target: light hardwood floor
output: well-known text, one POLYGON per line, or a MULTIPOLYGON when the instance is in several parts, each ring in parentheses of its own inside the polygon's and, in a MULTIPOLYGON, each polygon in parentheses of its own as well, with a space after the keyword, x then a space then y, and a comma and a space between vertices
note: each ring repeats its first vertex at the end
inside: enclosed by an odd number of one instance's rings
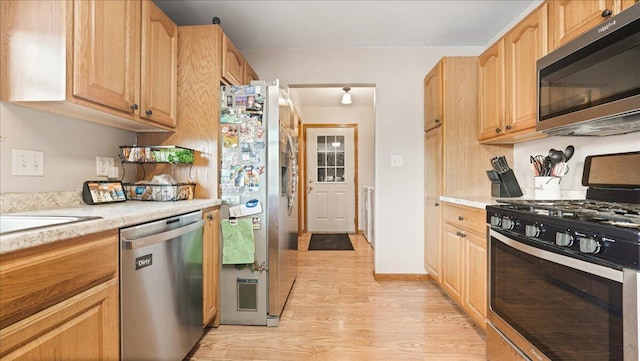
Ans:
POLYGON ((485 334, 431 281, 376 281, 373 277, 373 250, 362 236, 350 235, 355 251, 307 251, 310 235, 304 235, 299 242, 299 268, 298 275, 278 327, 222 325, 208 331, 186 360, 198 361, 211 360, 326 361, 388 361, 485 360, 485 334))

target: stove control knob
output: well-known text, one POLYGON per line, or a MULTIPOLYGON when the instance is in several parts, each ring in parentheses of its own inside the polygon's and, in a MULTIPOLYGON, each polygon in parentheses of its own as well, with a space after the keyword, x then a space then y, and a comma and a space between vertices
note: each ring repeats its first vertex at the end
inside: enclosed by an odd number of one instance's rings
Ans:
POLYGON ((501 228, 507 230, 512 230, 516 228, 517 224, 517 222, 512 219, 507 217, 503 217, 502 221, 501 228))
POLYGON ((491 227, 492 226, 500 227, 502 219, 501 217, 496 215, 492 215, 490 218, 491 227))
POLYGON ((601 247, 599 242, 592 238, 584 237, 578 237, 578 238, 580 242, 580 252, 594 254, 599 252, 601 247))
POLYGON ((555 244, 559 246, 568 247, 570 247, 573 243, 573 238, 571 234, 570 233, 562 232, 557 232, 556 235, 555 240, 555 244))
POLYGON ((539 237, 544 231, 544 230, 541 226, 537 225, 526 225, 525 228, 525 235, 529 237, 539 237))

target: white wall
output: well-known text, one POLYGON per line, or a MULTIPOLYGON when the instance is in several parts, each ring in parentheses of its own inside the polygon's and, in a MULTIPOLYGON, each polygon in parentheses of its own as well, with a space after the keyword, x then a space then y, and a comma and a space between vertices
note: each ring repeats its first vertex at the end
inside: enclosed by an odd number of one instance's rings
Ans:
MULTIPOLYGON (((4 102, 0 102, 0 136, 4 137, 0 145, 0 193, 18 192, 81 191, 84 180, 107 179, 96 175, 96 156, 109 156, 115 158, 115 164, 119 166, 119 145, 134 145, 136 138, 135 133, 88 122, 4 102), (12 149, 44 151, 44 177, 11 176, 12 149)), ((135 168, 127 167, 127 180, 135 180, 135 168)))
POLYGON ((375 252, 375 273, 401 273, 418 274, 425 273, 423 265, 423 98, 423 78, 442 56, 469 55, 479 55, 482 47, 429 47, 425 48, 354 48, 332 49, 285 49, 243 50, 243 54, 262 79, 269 80, 278 78, 284 87, 288 84, 359 83, 374 84, 376 88, 375 125, 376 247, 375 252), (391 155, 403 155, 404 167, 391 168, 391 155))
POLYGON ((561 191, 575 191, 583 198, 587 188, 581 185, 585 157, 589 155, 606 154, 634 151, 640 151, 640 132, 622 135, 599 137, 560 137, 556 136, 514 145, 514 158, 515 166, 514 171, 521 187, 526 192, 533 193, 533 174, 530 168, 529 156, 539 154, 547 156, 551 148, 563 150, 569 145, 574 145, 575 153, 568 163, 569 172, 561 181, 561 191))
POLYGON ((351 106, 313 107, 309 106, 300 108, 300 113, 302 114, 303 124, 337 124, 354 123, 358 124, 358 163, 357 168, 359 185, 358 183, 357 187, 359 195, 358 214, 359 229, 362 230, 364 225, 363 210, 364 202, 361 189, 364 186, 374 186, 374 171, 375 167, 374 160, 374 117, 375 115, 373 106, 351 106))

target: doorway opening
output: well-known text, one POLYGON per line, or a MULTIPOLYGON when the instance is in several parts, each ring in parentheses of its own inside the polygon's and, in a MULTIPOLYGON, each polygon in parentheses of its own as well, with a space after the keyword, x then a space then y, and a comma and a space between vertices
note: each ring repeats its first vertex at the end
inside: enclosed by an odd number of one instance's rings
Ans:
POLYGON ((348 233, 361 233, 366 224, 364 201, 364 187, 374 187, 375 167, 375 84, 295 84, 289 86, 289 95, 299 114, 299 191, 301 230, 307 232, 335 233, 343 230, 346 224, 351 224, 348 233), (340 104, 345 87, 349 87, 353 104, 347 105, 340 104), (350 151, 337 149, 343 147, 341 140, 348 140, 353 133, 353 147, 350 151), (312 170, 308 170, 311 155, 315 164, 312 170), (317 215, 324 227, 316 228, 317 215), (320 151, 316 148, 319 141, 326 148, 320 151), (308 150, 310 143, 314 144, 313 151, 308 150), (345 186, 349 189, 341 191, 336 189, 345 186), (334 148, 333 143, 341 143, 334 148), (332 216, 334 221, 328 221, 332 216))

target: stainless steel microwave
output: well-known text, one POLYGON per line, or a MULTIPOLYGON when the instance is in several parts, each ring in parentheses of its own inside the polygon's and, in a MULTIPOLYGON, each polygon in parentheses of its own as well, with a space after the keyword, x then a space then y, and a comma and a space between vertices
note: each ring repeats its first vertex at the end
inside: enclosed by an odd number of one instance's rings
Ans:
POLYGON ((640 2, 602 23, 598 26, 543 57, 537 61, 537 80, 538 84, 537 105, 538 109, 536 130, 552 135, 592 135, 599 136, 628 133, 640 130, 640 2))

